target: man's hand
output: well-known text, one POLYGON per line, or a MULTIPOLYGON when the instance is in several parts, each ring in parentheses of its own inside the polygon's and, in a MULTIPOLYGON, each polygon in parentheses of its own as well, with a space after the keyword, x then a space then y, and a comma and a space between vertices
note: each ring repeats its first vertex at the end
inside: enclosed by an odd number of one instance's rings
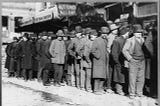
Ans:
POLYGON ((136 60, 132 58, 128 61, 131 62, 136 62, 136 60))

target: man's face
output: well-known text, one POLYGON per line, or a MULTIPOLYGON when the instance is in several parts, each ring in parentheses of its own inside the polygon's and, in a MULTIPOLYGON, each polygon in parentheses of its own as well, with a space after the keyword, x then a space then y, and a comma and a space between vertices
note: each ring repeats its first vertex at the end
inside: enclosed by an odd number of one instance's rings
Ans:
POLYGON ((22 40, 27 41, 27 38, 25 37, 22 38, 24 39, 22 40))
POLYGON ((94 38, 98 37, 94 35, 90 35, 91 38, 90 38, 92 41, 96 39, 94 38))
POLYGON ((77 33, 76 36, 78 38, 82 38, 81 33, 77 33))
POLYGON ((63 37, 58 37, 57 39, 60 41, 64 40, 63 39, 63 37))
POLYGON ((113 30, 112 33, 114 34, 118 34, 118 30, 116 29, 117 30, 113 30))
POLYGON ((42 39, 45 40, 47 39, 47 36, 42 36, 42 39))
POLYGON ((134 33, 135 37, 138 38, 142 38, 142 33, 134 33))
POLYGON ((75 29, 76 32, 79 33, 80 33, 82 29, 81 26, 76 26, 75 29))

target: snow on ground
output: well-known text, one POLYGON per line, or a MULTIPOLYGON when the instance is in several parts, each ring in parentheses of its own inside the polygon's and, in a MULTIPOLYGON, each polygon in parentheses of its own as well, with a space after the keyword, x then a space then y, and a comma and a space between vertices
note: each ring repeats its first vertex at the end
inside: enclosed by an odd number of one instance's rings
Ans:
MULTIPOLYGON (((36 81, 29 81, 25 82, 25 81, 21 79, 13 78, 2 77, 2 81, 5 82, 12 82, 12 83, 20 85, 31 88, 33 89, 42 91, 57 95, 62 97, 71 99, 72 101, 73 102, 68 104, 80 104, 80 105, 84 104, 92 106, 157 106, 153 103, 155 103, 155 100, 147 97, 140 99, 132 100, 125 96, 121 96, 116 94, 108 94, 108 93, 101 95, 96 95, 92 93, 88 93, 88 92, 77 89, 78 88, 68 86, 56 87, 52 85, 47 87, 44 86, 40 83, 35 80, 36 81)), ((19 98, 21 93, 17 94, 19 98)), ((35 95, 35 98, 39 98, 35 95)), ((4 90, 3 88, 2 91, 4 90)), ((34 102, 36 102, 35 100, 34 102)), ((27 102, 27 99, 26 100, 27 102)))

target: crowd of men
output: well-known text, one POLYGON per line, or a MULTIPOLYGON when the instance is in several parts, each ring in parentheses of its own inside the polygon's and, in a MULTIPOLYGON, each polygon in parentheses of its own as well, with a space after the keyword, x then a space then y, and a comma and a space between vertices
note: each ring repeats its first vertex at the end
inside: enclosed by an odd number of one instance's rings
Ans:
POLYGON ((65 27, 57 31, 57 33, 42 31, 44 32, 39 33, 37 37, 31 36, 26 33, 21 37, 18 38, 14 37, 13 42, 8 44, 6 48, 6 53, 7 55, 5 67, 8 69, 8 76, 11 77, 23 78, 25 81, 30 80, 37 78, 37 82, 42 82, 44 86, 54 85, 59 87, 64 86, 64 82, 69 86, 74 86, 81 90, 85 90, 88 92, 92 92, 98 95, 106 93, 116 93, 120 95, 125 95, 129 94, 130 98, 143 97, 145 93, 149 96, 153 96, 157 95, 157 33, 156 26, 148 28, 144 30, 140 24, 129 25, 127 21, 123 21, 118 18, 115 22, 107 21, 108 25, 102 26, 99 30, 89 27, 85 27, 85 28, 80 25, 75 26, 74 30, 70 31, 65 27))

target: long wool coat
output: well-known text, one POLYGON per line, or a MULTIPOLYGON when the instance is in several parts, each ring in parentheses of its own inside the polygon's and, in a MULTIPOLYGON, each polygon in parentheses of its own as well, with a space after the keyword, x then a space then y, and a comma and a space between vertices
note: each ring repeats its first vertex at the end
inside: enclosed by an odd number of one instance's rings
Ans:
POLYGON ((21 54, 20 52, 22 59, 21 64, 21 68, 24 69, 32 69, 32 56, 33 54, 32 43, 29 39, 28 41, 22 41, 20 45, 20 50, 21 54))
POLYGON ((40 39, 38 42, 37 49, 40 64, 39 63, 40 67, 44 67, 43 68, 47 65, 45 64, 51 63, 51 60, 49 56, 48 57, 50 42, 51 44, 51 40, 44 40, 40 39))
POLYGON ((102 78, 106 79, 106 78, 108 72, 107 63, 108 56, 107 47, 107 40, 103 39, 100 37, 99 37, 95 39, 92 46, 91 52, 93 55, 93 78, 102 78))
POLYGON ((125 83, 125 74, 128 72, 124 72, 127 70, 124 70, 124 65, 125 57, 123 55, 122 50, 125 43, 125 39, 121 36, 117 38, 113 41, 113 43, 111 51, 112 56, 115 64, 114 65, 115 67, 113 79, 115 82, 121 83, 125 83))

